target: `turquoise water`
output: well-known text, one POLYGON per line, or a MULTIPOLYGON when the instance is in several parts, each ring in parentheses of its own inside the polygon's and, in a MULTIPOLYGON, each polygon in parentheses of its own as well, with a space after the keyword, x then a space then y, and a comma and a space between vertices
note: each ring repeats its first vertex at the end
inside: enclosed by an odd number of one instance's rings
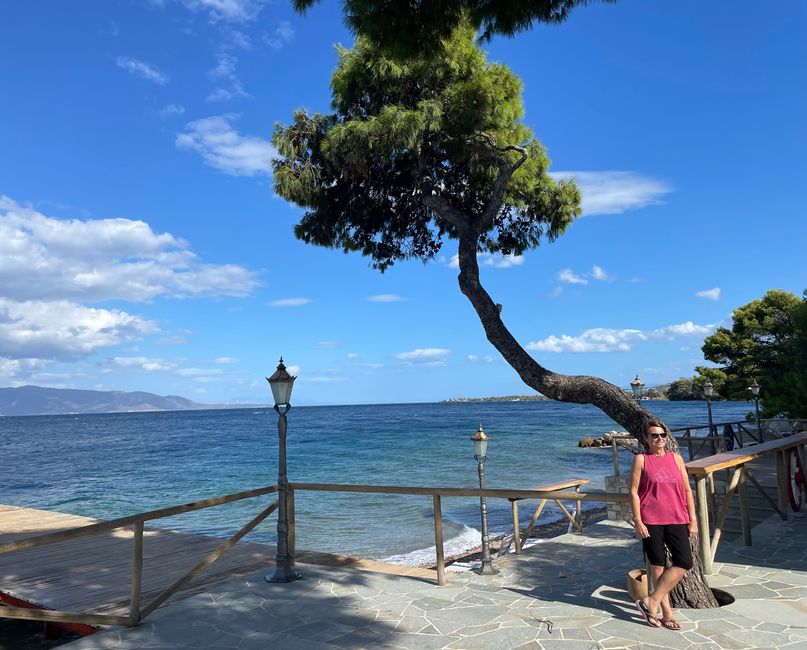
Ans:
MULTIPOLYGON (((0 503, 72 513, 106 519, 272 484, 277 481, 277 415, 270 409, 225 410, 0 418, 0 448, 2 452, 2 491, 0 503)), ((613 472, 611 449, 579 449, 576 442, 583 437, 621 428, 594 407, 545 401, 523 402, 294 407, 288 415, 288 473, 290 481, 394 485, 478 487, 471 437, 480 422, 491 437, 485 471, 487 487, 528 487, 570 478, 591 478, 593 488, 602 489, 602 477, 613 472)), ((422 562, 425 548, 433 545, 432 497, 300 492, 296 493, 298 547, 412 563, 422 562)), ((266 497, 161 520, 162 527, 228 536, 265 506, 266 497)), ((479 505, 476 499, 443 498, 444 531, 448 554, 479 543, 479 505)), ((699 402, 644 402, 671 427, 706 423, 706 405, 699 402)), ((488 502, 490 533, 505 532, 512 523, 508 502, 491 498, 488 502)), ((743 419, 750 408, 746 402, 714 403, 714 422, 743 419)), ((274 543, 276 520, 274 515, 247 538, 253 541, 274 543)), ((524 506, 521 513, 527 522, 532 512, 524 506)))

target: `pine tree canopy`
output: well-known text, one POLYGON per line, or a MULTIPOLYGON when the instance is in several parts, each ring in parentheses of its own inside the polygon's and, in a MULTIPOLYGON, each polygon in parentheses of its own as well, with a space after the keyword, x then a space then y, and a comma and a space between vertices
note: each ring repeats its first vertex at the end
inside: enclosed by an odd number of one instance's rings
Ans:
POLYGON ((475 42, 474 28, 466 24, 455 31, 440 50, 401 61, 389 57, 367 39, 358 38, 355 48, 338 50, 339 61, 331 81, 333 114, 296 112, 292 124, 275 126, 274 143, 280 156, 274 162, 275 192, 306 210, 294 233, 305 242, 368 255, 373 266, 383 271, 398 260, 416 257, 426 262, 437 254, 445 237, 457 238, 462 234, 476 237, 479 250, 517 255, 537 246, 543 237, 551 241, 560 235, 580 212, 580 194, 573 182, 555 181, 548 175, 549 160, 543 147, 522 122, 521 81, 504 65, 489 62, 475 42))
MULTIPOLYGON (((465 21, 480 32, 482 40, 488 40, 495 35, 512 36, 531 27, 534 22, 557 24, 564 22, 575 7, 590 4, 591 0, 343 0, 346 24, 353 32, 398 57, 406 57, 439 48, 443 40, 465 21)), ((292 0, 293 9, 303 14, 320 0, 292 0)), ((601 0, 608 3, 616 0, 601 0)))

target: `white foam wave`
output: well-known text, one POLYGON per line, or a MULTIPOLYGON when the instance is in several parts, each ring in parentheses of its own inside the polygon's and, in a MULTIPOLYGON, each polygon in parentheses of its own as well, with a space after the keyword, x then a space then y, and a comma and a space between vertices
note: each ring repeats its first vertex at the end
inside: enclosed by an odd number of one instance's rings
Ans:
MULTIPOLYGON (((481 544, 481 535, 480 531, 463 524, 462 529, 458 535, 444 542, 444 552, 446 557, 458 554, 481 544)), ((381 561, 409 566, 421 566, 436 562, 436 546, 433 545, 427 548, 419 549, 407 553, 390 556, 382 559, 381 561)))

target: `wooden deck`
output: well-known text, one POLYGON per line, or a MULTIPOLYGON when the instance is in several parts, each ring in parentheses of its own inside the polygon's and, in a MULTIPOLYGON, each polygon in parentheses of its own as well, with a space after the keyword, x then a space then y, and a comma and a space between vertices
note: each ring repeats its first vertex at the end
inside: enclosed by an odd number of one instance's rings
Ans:
MULTIPOLYGON (((46 609, 127 615, 130 595, 133 533, 131 529, 120 529, 111 532, 0 555, 0 592, 46 609)), ((221 538, 146 527, 143 544, 143 601, 147 602, 191 568, 206 555, 223 542, 221 538)), ((210 567, 184 587, 167 603, 203 592, 216 585, 263 571, 272 573, 275 551, 273 546, 241 541, 210 567)), ((96 519, 56 512, 0 505, 0 545, 34 536, 99 523, 96 519)), ((435 582, 436 571, 326 553, 297 551, 297 564, 313 564, 329 566, 350 566, 358 570, 408 576, 435 582)))

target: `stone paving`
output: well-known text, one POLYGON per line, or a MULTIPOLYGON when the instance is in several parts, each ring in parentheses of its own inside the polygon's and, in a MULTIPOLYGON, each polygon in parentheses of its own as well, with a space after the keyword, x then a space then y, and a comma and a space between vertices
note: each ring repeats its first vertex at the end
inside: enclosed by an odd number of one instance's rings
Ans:
POLYGON ((352 648, 451 649, 545 649, 592 650, 602 648, 807 648, 807 515, 801 513, 784 523, 775 516, 754 529, 754 547, 746 548, 737 542, 721 545, 710 584, 735 596, 734 604, 711 610, 678 610, 683 632, 649 628, 640 618, 625 589, 627 571, 641 565, 641 548, 626 523, 605 522, 589 527, 583 535, 568 534, 531 546, 523 555, 497 559, 498 576, 482 576, 470 571, 448 574, 448 586, 440 587, 419 579, 300 564, 305 579, 286 585, 268 584, 260 574, 159 609, 137 628, 111 630, 62 646, 70 650, 172 648, 262 650, 271 648, 317 650, 352 648))

